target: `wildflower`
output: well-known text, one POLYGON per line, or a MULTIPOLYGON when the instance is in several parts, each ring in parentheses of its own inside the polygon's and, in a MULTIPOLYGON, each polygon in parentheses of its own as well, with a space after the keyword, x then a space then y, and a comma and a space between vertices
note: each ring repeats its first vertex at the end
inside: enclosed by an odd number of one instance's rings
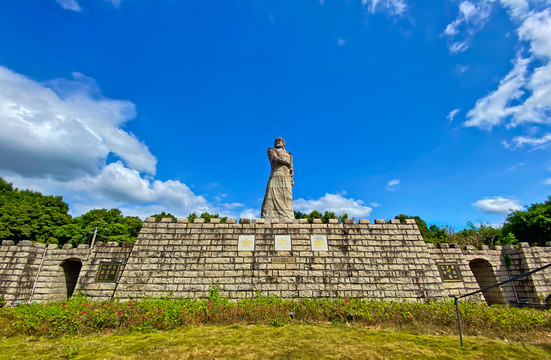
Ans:
POLYGON ((339 309, 339 313, 342 313, 341 309, 340 311, 339 309))
POLYGON ((130 322, 131 321, 126 321, 126 324, 129 324, 130 322))
POLYGON ((62 303, 62 307, 65 307, 67 305, 64 303, 62 303))
POLYGON ((87 311, 82 311, 81 314, 85 314, 86 312, 87 311))
POLYGON ((81 305, 83 306, 89 306, 85 303, 83 304, 81 305))
POLYGON ((349 301, 346 297, 345 299, 345 302, 348 303, 349 303, 349 301))
POLYGON ((119 316, 120 313, 118 309, 116 312, 116 316, 119 316))
POLYGON ((409 319, 413 319, 413 316, 409 316, 409 319))

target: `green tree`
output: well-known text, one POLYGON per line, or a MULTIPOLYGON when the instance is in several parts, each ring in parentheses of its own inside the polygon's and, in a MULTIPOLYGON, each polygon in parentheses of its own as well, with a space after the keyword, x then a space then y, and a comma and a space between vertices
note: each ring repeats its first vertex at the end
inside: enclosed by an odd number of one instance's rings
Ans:
POLYGON ((156 222, 160 222, 163 218, 171 218, 173 223, 177 222, 177 218, 172 214, 171 213, 167 213, 164 211, 159 214, 155 214, 150 216, 155 218, 156 222))
POLYGON ((195 212, 187 216, 190 223, 193 223, 196 218, 201 218, 205 219, 205 223, 209 223, 212 218, 220 218, 220 223, 226 223, 227 219, 227 217, 220 217, 218 213, 216 214, 211 214, 207 212, 204 212, 198 217, 195 212))
POLYGON ((60 240, 76 245, 89 242, 93 232, 97 229, 98 236, 95 241, 134 242, 137 238, 139 232, 142 226, 142 222, 138 217, 132 216, 123 216, 119 209, 94 209, 78 217, 74 218, 72 223, 61 227, 57 231, 57 235, 60 240))
POLYGON ((10 184, 0 177, 0 239, 9 239, 17 242, 26 239, 46 243, 58 243, 55 234, 58 227, 71 223, 71 217, 68 213, 69 208, 68 204, 64 202, 61 196, 44 195, 39 192, 27 190, 19 190, 10 184))
POLYGON ((330 219, 338 219, 341 223, 344 222, 344 219, 348 219, 348 214, 344 213, 338 217, 334 212, 325 211, 324 214, 314 209, 310 214, 303 213, 298 211, 294 211, 295 219, 308 219, 308 222, 312 223, 314 219, 321 219, 323 223, 328 223, 330 219))
POLYGON ((514 211, 509 214, 504 225, 503 230, 504 236, 511 234, 520 242, 527 242, 534 246, 544 246, 546 242, 551 241, 551 196, 549 196, 545 202, 532 204, 523 210, 514 211))

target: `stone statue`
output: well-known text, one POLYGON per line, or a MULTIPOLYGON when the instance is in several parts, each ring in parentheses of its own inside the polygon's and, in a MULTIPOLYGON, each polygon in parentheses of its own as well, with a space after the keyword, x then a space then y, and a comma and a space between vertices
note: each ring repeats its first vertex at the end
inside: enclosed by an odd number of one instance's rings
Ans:
POLYGON ((271 166, 271 170, 261 211, 261 218, 268 219, 294 219, 294 215, 292 199, 293 175, 292 154, 285 150, 285 141, 279 137, 275 139, 274 148, 268 148, 267 153, 271 166))

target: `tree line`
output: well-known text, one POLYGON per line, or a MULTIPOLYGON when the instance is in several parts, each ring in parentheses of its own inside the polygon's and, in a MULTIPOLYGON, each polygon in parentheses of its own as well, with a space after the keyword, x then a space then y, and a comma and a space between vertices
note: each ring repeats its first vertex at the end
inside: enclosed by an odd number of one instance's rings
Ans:
MULTIPOLYGON (((69 207, 60 196, 44 195, 39 192, 17 189, 0 177, 0 240, 8 239, 17 242, 21 240, 31 240, 49 244, 53 243, 62 245, 68 243, 74 245, 89 243, 94 231, 98 236, 97 241, 134 242, 142 226, 142 220, 135 216, 124 216, 119 209, 95 209, 74 218, 68 213, 69 207)), ((431 243, 443 242, 477 246, 484 245, 494 246, 527 242, 534 246, 544 246, 546 242, 551 241, 551 195, 545 202, 532 204, 524 209, 509 213, 503 226, 498 228, 482 223, 468 223, 466 228, 459 230, 446 226, 429 225, 418 216, 398 215, 397 220, 414 219, 425 241, 431 243)), ((350 216, 346 213, 337 216, 334 212, 313 210, 309 214, 295 211, 295 219, 306 219, 311 223, 315 219, 321 219, 323 223, 328 223, 330 219, 338 219, 341 223, 350 216)), ((226 223, 227 217, 205 212, 199 215, 192 213, 187 217, 191 223, 197 218, 202 218, 208 223, 213 218, 219 218, 221 223, 226 223)), ((150 215, 158 220, 167 217, 176 223, 176 217, 169 213, 163 213, 150 215)))

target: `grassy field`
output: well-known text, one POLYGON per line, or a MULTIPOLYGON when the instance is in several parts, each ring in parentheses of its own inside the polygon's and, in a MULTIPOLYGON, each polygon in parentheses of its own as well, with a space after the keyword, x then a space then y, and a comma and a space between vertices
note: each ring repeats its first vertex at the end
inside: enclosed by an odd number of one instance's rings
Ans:
POLYGON ((364 327, 340 325, 311 326, 291 324, 279 327, 266 325, 186 326, 173 330, 154 333, 135 332, 123 335, 105 334, 64 336, 55 338, 26 336, 16 336, 3 339, 0 343, 0 359, 215 359, 487 359, 551 359, 551 346, 548 334, 542 333, 532 344, 480 337, 465 337, 465 346, 460 348, 458 336, 440 335, 418 335, 395 331, 374 330, 364 327))

